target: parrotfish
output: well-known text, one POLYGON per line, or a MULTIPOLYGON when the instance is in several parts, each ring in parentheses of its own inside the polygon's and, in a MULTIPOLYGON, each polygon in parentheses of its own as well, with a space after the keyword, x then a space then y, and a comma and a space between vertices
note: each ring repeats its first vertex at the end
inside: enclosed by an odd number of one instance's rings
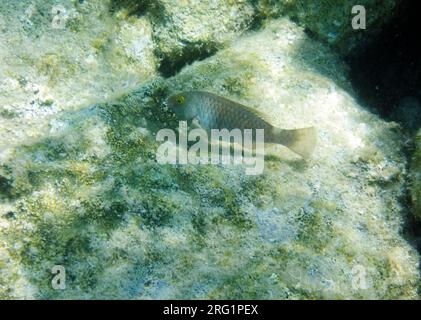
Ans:
POLYGON ((310 127, 295 129, 282 129, 272 125, 270 117, 254 109, 220 96, 204 91, 189 91, 172 95, 166 100, 166 104, 176 115, 179 120, 188 122, 209 131, 212 129, 225 129, 232 130, 236 128, 241 130, 248 129, 264 129, 265 143, 273 143, 283 145, 298 154, 305 159, 310 157, 315 147, 317 139, 316 128, 310 127))

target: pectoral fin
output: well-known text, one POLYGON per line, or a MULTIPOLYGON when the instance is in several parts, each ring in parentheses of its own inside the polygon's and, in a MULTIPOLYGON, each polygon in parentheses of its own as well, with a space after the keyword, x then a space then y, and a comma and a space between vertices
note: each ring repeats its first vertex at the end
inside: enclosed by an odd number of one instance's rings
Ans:
POLYGON ((190 125, 192 129, 203 129, 200 123, 200 121, 198 117, 194 117, 193 119, 192 117, 191 123, 190 125))

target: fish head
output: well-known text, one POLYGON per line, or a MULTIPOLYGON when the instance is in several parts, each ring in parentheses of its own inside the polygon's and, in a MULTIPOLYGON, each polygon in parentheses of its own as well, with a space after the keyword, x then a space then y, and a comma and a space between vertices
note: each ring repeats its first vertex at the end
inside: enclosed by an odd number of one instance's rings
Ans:
POLYGON ((193 96, 188 93, 177 93, 167 98, 166 102, 166 106, 170 108, 176 115, 179 120, 189 120, 195 116, 192 112, 192 97, 193 96))

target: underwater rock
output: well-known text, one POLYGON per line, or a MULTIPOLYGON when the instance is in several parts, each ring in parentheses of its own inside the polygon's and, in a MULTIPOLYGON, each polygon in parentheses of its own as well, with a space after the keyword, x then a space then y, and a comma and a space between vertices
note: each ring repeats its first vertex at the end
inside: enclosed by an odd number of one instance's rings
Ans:
POLYGON ((411 132, 415 133, 419 127, 421 122, 421 113, 420 115, 421 105, 419 99, 411 96, 404 96, 399 102, 391 112, 391 116, 402 124, 406 128, 411 132))
POLYGON ((252 24, 254 16, 253 6, 247 1, 228 1, 222 0, 206 1, 196 0, 182 1, 158 0, 149 5, 146 11, 151 20, 154 30, 154 38, 157 48, 156 52, 161 61, 160 71, 165 75, 170 75, 174 74, 187 64, 211 55, 245 30, 252 24))
MULTIPOLYGON (((398 200, 403 195, 406 161, 402 152, 402 136, 399 126, 384 121, 365 110, 353 99, 345 64, 324 45, 308 38, 300 27, 285 18, 270 23, 262 30, 246 34, 209 58, 185 67, 179 74, 167 79, 154 77, 134 91, 108 102, 56 113, 48 122, 49 134, 35 141, 22 139, 20 144, 11 146, 0 153, 0 265, 10 277, 0 282, 0 297, 5 298, 217 298, 221 299, 416 298, 419 283, 418 254, 401 236, 404 208, 398 200), (268 147, 264 174, 256 176, 246 175, 244 166, 200 165, 163 165, 156 162, 156 131, 163 127, 176 128, 178 124, 162 103, 171 93, 196 89, 207 90, 269 114, 277 125, 283 128, 295 128, 313 125, 318 128, 319 142, 312 158, 305 162, 282 146, 268 147), (57 264, 66 269, 65 290, 56 290, 51 285, 52 269, 57 264)), ((7 136, 1 136, 1 145, 6 145, 7 136)), ((127 46, 128 52, 136 57, 136 51, 127 46)))
POLYGON ((417 134, 415 140, 415 152, 413 157, 411 166, 412 168, 412 182, 411 180, 412 185, 411 189, 412 197, 413 208, 413 212, 416 218, 421 222, 421 128, 417 134))
POLYGON ((22 1, 1 1, 0 6, 0 57, 2 63, 0 67, 0 135, 4 138, 0 143, 0 148, 17 144, 26 139, 35 139, 49 132, 45 125, 57 113, 78 108, 83 105, 107 100, 118 94, 131 91, 157 74, 157 62, 153 53, 152 29, 148 19, 120 20, 109 12, 109 1, 95 0, 82 2, 67 0, 60 1, 59 5, 54 0, 36 1, 24 0, 22 1))
POLYGON ((362 0, 357 2, 347 1, 318 1, 296 0, 255 0, 254 3, 257 13, 257 19, 265 20, 282 15, 288 16, 302 26, 314 36, 319 39, 328 43, 344 54, 352 53, 352 51, 363 47, 380 29, 384 25, 392 18, 401 0, 388 0, 380 2, 376 0, 362 0), (352 20, 360 11, 352 12, 352 8, 356 5, 365 7, 366 18, 365 29, 355 30, 352 27, 352 20))
POLYGON ((315 37, 330 44, 344 54, 348 54, 367 43, 378 30, 392 18, 394 11, 401 1, 393 0, 382 1, 380 6, 376 0, 364 0, 357 3, 366 9, 365 30, 353 30, 352 21, 356 14, 352 13, 353 3, 345 1, 334 2, 328 1, 284 0, 260 0, 224 1, 220 0, 206 1, 194 0, 174 1, 166 0, 148 1, 126 0, 124 1, 111 1, 112 11, 124 21, 127 17, 149 19, 153 27, 153 36, 156 47, 155 53, 160 61, 159 71, 166 76, 175 75, 184 65, 206 58, 226 46, 234 39, 246 31, 259 29, 275 18, 282 16, 287 16, 296 21, 315 37))

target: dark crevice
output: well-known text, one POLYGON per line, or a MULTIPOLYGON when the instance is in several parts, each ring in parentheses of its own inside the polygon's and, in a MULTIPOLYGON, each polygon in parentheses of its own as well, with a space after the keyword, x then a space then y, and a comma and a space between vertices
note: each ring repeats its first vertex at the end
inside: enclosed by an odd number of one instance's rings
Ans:
POLYGON ((215 54, 218 50, 217 45, 211 45, 198 42, 200 43, 188 43, 185 47, 180 54, 173 54, 169 56, 167 55, 162 58, 159 68, 159 72, 165 77, 169 77, 173 76, 179 72, 183 67, 194 62, 203 60, 215 54))
POLYGON ((421 117, 421 48, 420 33, 421 29, 420 6, 417 1, 403 0, 396 9, 394 18, 387 24, 376 38, 367 47, 346 58, 351 68, 351 81, 361 101, 372 111, 386 119, 396 121, 402 124, 404 128, 411 132, 420 127, 421 117))
POLYGON ((255 31, 260 29, 269 21, 278 18, 287 11, 290 7, 290 5, 283 3, 278 0, 249 0, 249 2, 253 7, 254 11, 254 15, 252 20, 247 29, 247 30, 251 31, 255 31))
POLYGON ((122 0, 112 0, 110 4, 110 8, 109 9, 111 13, 115 13, 123 9, 126 10, 128 15, 135 15, 140 16, 144 14, 147 9, 151 4, 151 1, 147 0, 147 1, 122 0))
POLYGON ((4 197, 10 197, 11 195, 12 185, 12 181, 0 175, 0 199, 4 197))
MULTIPOLYGON (((395 121, 401 124, 405 132, 413 135, 420 126, 421 122, 421 43, 420 39, 421 21, 419 17, 420 9, 418 2, 409 0, 403 0, 396 9, 394 17, 368 45, 345 59, 350 67, 351 81, 360 103, 365 106, 372 112, 377 114, 388 121, 395 121)), ((406 240, 421 253, 421 224, 411 213, 412 207, 409 182, 405 184, 406 196, 400 201, 406 212, 402 234, 406 240)), ((406 146, 403 151, 409 160, 407 169, 409 170, 411 163, 411 156, 414 151, 414 146, 406 146)))

